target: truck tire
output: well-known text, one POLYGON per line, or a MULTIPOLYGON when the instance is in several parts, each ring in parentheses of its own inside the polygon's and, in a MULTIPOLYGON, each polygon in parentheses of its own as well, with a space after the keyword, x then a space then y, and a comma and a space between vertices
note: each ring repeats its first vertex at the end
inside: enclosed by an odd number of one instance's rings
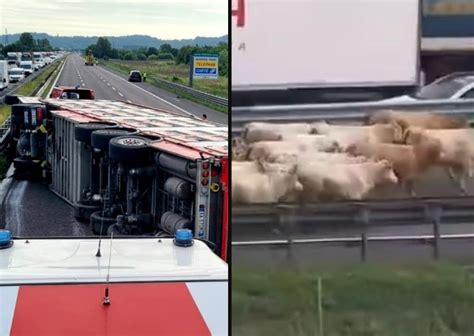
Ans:
POLYGON ((83 123, 75 125, 75 140, 89 144, 91 143, 91 135, 93 131, 115 127, 118 125, 116 124, 101 122, 92 122, 90 123, 83 123))
POLYGON ((123 128, 121 129, 104 129, 93 131, 91 137, 91 146, 94 148, 99 149, 103 151, 108 151, 109 147, 109 143, 111 139, 120 136, 131 135, 138 132, 136 130, 123 128))
POLYGON ((109 227, 117 222, 116 218, 112 217, 104 217, 103 215, 103 211, 98 211, 93 213, 92 213, 90 217, 91 228, 93 232, 94 233, 98 235, 106 235, 109 227), (101 229, 101 225, 102 227, 102 232, 101 229))
POLYGON ((150 150, 148 146, 150 140, 146 138, 138 136, 129 135, 123 136, 116 137, 110 140, 109 147, 109 157, 114 160, 121 162, 140 163, 144 163, 150 161, 150 150))
POLYGON ((92 214, 93 213, 101 210, 102 207, 97 205, 88 205, 81 202, 77 202, 79 203, 75 203, 73 208, 74 210, 74 216, 78 221, 85 222, 89 222, 92 214))

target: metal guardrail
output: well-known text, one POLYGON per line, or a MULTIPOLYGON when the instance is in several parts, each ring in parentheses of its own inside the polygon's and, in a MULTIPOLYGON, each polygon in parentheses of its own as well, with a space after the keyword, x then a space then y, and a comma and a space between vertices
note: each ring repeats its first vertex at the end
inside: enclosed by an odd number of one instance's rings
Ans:
POLYGON ((232 134, 237 135, 241 133, 245 124, 255 121, 264 122, 286 123, 291 122, 312 122, 324 120, 330 122, 360 122, 364 120, 369 113, 379 110, 384 110, 391 109, 405 111, 427 111, 467 117, 474 117, 474 99, 455 100, 442 99, 444 100, 432 100, 397 102, 382 102, 384 101, 370 102, 338 103, 324 104, 282 105, 254 106, 248 107, 232 107, 232 134))
POLYGON ((456 197, 452 198, 435 198, 404 200, 391 200, 364 202, 340 202, 321 204, 304 207, 292 205, 233 207, 232 221, 234 230, 232 246, 237 248, 278 247, 286 248, 291 262, 291 252, 293 245, 330 245, 339 244, 343 247, 353 243, 361 248, 361 261, 366 261, 369 248, 369 242, 403 242, 428 243, 433 244, 433 256, 436 260, 441 256, 440 248, 441 240, 474 240, 474 232, 441 234, 441 225, 474 223, 474 197, 456 197), (383 235, 369 236, 370 228, 398 225, 421 225, 432 225, 432 234, 404 235, 383 235), (356 230, 356 234, 348 234, 344 237, 322 236, 318 230, 322 224, 329 228, 338 227, 350 227, 356 230), (241 232, 247 229, 251 236, 250 240, 243 238, 241 232), (279 232, 276 238, 274 232, 279 232))
POLYGON ((179 84, 169 81, 155 77, 154 78, 155 80, 162 85, 170 88, 179 90, 184 92, 189 95, 194 97, 200 99, 225 107, 228 107, 228 99, 207 93, 179 84))

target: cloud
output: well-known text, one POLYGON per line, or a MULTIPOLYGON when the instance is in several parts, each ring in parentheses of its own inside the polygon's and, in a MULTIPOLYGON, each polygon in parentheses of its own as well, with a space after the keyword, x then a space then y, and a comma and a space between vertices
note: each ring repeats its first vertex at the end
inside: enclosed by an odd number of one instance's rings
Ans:
POLYGON ((220 36, 227 33, 227 15, 228 5, 226 0, 65 0, 22 0, 8 1, 0 0, 0 28, 2 32, 6 27, 10 33, 27 31, 66 35, 105 35, 112 36, 138 34, 144 34, 166 39, 177 38, 192 38, 196 36, 220 36))

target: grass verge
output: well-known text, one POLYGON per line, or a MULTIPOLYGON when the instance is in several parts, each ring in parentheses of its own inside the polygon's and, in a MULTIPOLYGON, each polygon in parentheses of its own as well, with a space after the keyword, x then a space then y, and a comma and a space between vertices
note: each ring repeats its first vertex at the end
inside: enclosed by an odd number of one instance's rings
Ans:
POLYGON ((317 277, 322 276, 322 298, 324 335, 338 336, 353 335, 415 336, 434 335, 474 335, 474 284, 467 278, 465 269, 460 266, 449 264, 432 264, 419 267, 408 267, 386 268, 379 266, 356 266, 351 268, 302 272, 294 269, 279 269, 267 270, 237 267, 233 267, 232 276, 232 334, 249 336, 258 335, 318 335, 318 308, 317 277))
POLYGON ((46 69, 34 79, 31 81, 26 83, 20 87, 19 88, 19 89, 15 91, 15 94, 20 95, 28 96, 32 94, 37 88, 44 84, 46 80, 49 76, 57 67, 61 65, 63 61, 55 63, 48 69, 46 69))
MULTIPOLYGON (((228 108, 209 102, 201 100, 192 96, 181 90, 171 88, 156 81, 152 77, 157 77, 187 86, 189 73, 189 67, 182 65, 175 65, 173 61, 133 61, 111 60, 105 61, 101 59, 99 63, 127 75, 132 70, 139 70, 147 73, 147 82, 153 85, 180 96, 181 97, 224 113, 228 113, 228 108)), ((218 80, 194 81, 194 87, 195 89, 222 97, 228 97, 228 87, 227 76, 218 80)))

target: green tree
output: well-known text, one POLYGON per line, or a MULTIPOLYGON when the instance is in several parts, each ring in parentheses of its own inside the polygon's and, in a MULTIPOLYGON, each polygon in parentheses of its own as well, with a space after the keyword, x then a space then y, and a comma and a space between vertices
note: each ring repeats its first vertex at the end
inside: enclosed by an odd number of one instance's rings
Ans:
POLYGON ((138 53, 136 56, 138 60, 146 60, 146 55, 142 53, 138 53))
POLYGON ((226 76, 228 75, 228 50, 226 49, 224 49, 219 52, 219 75, 226 76))
POLYGON ((106 37, 99 37, 97 42, 96 45, 96 57, 101 58, 105 57, 106 56, 110 56, 112 53, 112 48, 111 44, 106 37))
POLYGON ((19 45, 24 49, 22 50, 34 50, 36 45, 35 41, 31 33, 28 33, 26 32, 21 34, 19 39, 18 41, 19 45))
POLYGON ((172 54, 168 52, 161 52, 158 54, 158 58, 162 60, 172 60, 174 58, 172 54))
POLYGON ((158 55, 152 54, 148 56, 147 59, 148 60, 152 61, 160 59, 158 57, 158 55))
POLYGON ((160 50, 161 53, 171 53, 172 49, 173 49, 171 45, 168 43, 166 43, 161 45, 159 50, 160 50))
POLYGON ((148 55, 146 56, 154 55, 158 55, 158 51, 159 52, 157 48, 153 47, 149 47, 146 54, 148 55))
POLYGON ((135 54, 132 52, 128 52, 124 55, 124 59, 127 60, 135 60, 136 58, 135 54))

